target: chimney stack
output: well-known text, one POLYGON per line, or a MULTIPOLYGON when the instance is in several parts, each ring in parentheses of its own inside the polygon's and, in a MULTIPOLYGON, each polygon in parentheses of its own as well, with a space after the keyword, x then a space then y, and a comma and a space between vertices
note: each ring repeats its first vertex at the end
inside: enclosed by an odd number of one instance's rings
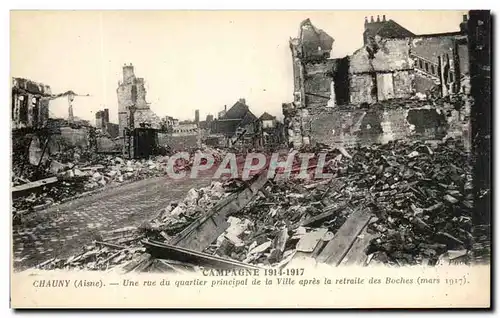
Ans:
POLYGON ((123 68, 123 83, 131 83, 133 79, 134 78, 135 78, 134 72, 134 68, 131 63, 130 65, 124 65, 123 68))
POLYGON ((240 98, 239 101, 241 103, 245 105, 246 105, 246 100, 244 98, 240 98))
POLYGON ((197 110, 199 109, 195 110, 195 122, 198 123, 199 123, 199 116, 200 118, 199 114, 199 110, 197 110))
POLYGON ((364 19, 364 24, 367 25, 368 24, 368 20, 366 16, 364 19))
POLYGON ((386 15, 383 15, 383 20, 381 21, 385 22, 386 20, 386 15))
POLYGON ((374 20, 373 16, 371 16, 370 21, 372 24, 374 21, 374 20))
POLYGON ((380 22, 380 17, 381 16, 377 15, 377 22, 380 22))
POLYGON ((227 111, 227 105, 224 105, 224 111, 227 111))
POLYGON ((463 15, 463 22, 467 22, 468 20, 468 15, 463 15))
POLYGON ((109 123, 109 110, 110 109, 106 108, 104 110, 104 119, 105 123, 109 123))

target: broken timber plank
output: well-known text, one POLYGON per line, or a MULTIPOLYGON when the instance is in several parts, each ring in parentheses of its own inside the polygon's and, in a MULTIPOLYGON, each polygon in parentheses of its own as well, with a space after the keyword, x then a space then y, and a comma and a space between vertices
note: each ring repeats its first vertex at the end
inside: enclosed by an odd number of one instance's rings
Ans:
POLYGON ((293 267, 294 265, 299 266, 299 263, 310 260, 312 261, 321 251, 325 245, 328 240, 332 237, 332 233, 328 232, 328 228, 321 228, 314 231, 310 232, 306 234, 301 238, 297 244, 295 253, 291 260, 287 266, 293 267))
POLYGON ((362 231, 357 237, 352 247, 341 262, 342 265, 353 265, 364 266, 367 262, 368 256, 365 252, 371 241, 371 240, 376 238, 380 236, 379 234, 371 233, 367 232, 369 221, 362 231))
POLYGON ((267 182, 267 171, 264 171, 256 177, 250 185, 241 191, 230 195, 227 199, 222 201, 218 204, 206 215, 199 218, 193 222, 185 229, 170 240, 169 244, 185 248, 196 251, 202 251, 210 245, 220 235, 230 226, 226 221, 227 216, 240 210, 249 203, 256 194, 267 182))
POLYGON ((158 258, 179 260, 180 261, 187 262, 202 266, 207 266, 219 269, 232 269, 236 268, 247 269, 259 269, 259 267, 228 259, 222 258, 208 254, 191 250, 176 246, 174 246, 156 241, 145 239, 142 242, 150 254, 158 258))
POLYGON ((342 202, 343 203, 334 204, 330 206, 325 208, 321 214, 315 216, 305 220, 302 222, 301 226, 307 227, 308 226, 313 226, 326 220, 331 217, 338 212, 343 210, 349 206, 346 203, 342 202))
POLYGON ((354 243, 357 237, 368 223, 372 216, 371 212, 367 209, 361 208, 353 212, 342 226, 337 232, 332 240, 324 248, 317 258, 317 262, 338 266, 349 251, 354 243))
POLYGON ((58 178, 56 177, 52 177, 48 178, 24 184, 12 187, 12 195, 22 192, 26 191, 33 190, 40 187, 58 182, 58 178))

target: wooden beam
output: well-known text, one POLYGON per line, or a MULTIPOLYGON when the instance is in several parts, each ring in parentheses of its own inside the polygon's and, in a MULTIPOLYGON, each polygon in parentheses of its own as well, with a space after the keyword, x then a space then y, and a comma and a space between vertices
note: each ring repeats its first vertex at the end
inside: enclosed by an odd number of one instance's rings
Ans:
POLYGON ((371 233, 367 232, 368 226, 365 226, 361 233, 357 236, 354 243, 349 251, 346 255, 341 262, 341 265, 352 265, 365 266, 369 255, 366 254, 366 250, 370 243, 372 239, 374 239, 380 236, 380 234, 371 233))
POLYGON ((34 181, 29 183, 16 186, 12 187, 12 191, 13 195, 15 193, 33 190, 40 187, 58 182, 58 178, 56 177, 49 177, 51 178, 41 179, 43 180, 34 181))
POLYGON ((206 215, 199 218, 193 222, 185 229, 170 240, 169 244, 185 248, 196 251, 202 251, 206 248, 230 226, 226 221, 227 216, 237 212, 247 205, 250 201, 268 181, 267 176, 267 170, 263 170, 254 180, 251 184, 241 191, 233 194, 218 204, 210 211, 206 215))
POLYGON ((157 241, 149 240, 145 240, 141 242, 146 246, 147 251, 153 256, 159 258, 176 260, 202 266, 206 266, 219 269, 230 269, 237 268, 254 270, 261 268, 256 266, 236 261, 215 256, 208 254, 187 249, 180 247, 162 243, 157 241))
POLYGON ((332 240, 324 248, 317 258, 318 263, 325 263, 338 266, 349 251, 353 245, 357 237, 368 223, 372 216, 371 212, 368 209, 360 208, 353 212, 342 226, 337 232, 332 240))
POLYGON ((307 92, 306 91, 305 95, 318 97, 326 99, 328 99, 329 101, 330 97, 328 96, 320 95, 318 94, 307 92))

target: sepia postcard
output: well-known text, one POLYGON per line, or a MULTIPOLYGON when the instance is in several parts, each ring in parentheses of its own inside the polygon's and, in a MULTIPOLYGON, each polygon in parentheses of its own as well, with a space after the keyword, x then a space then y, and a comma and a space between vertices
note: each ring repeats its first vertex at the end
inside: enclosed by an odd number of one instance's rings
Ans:
POLYGON ((489 10, 438 11, 39 11, 10 12, 11 194, 11 308, 491 308, 491 54, 491 14, 489 10))

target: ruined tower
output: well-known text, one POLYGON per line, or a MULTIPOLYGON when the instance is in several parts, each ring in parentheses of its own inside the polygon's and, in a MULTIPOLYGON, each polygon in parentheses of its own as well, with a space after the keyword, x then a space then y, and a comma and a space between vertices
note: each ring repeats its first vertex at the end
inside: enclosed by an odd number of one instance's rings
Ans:
POLYGON ((134 107, 138 110, 140 109, 145 110, 150 108, 146 100, 146 92, 144 79, 135 77, 134 66, 131 64, 123 66, 123 78, 118 84, 117 92, 118 102, 119 135, 119 136, 123 136, 124 128, 130 124, 130 107, 134 107))
MULTIPOLYGON (((306 74, 305 64, 310 63, 315 63, 329 59, 334 41, 332 37, 322 30, 317 28, 311 23, 310 19, 305 19, 300 25, 298 38, 290 39, 290 48, 292 53, 294 81, 294 102, 300 107, 306 107, 306 94, 304 86, 306 74)), ((330 87, 329 82, 327 87, 330 87)))
POLYGON ((333 107, 335 104, 335 95, 333 91, 334 87, 332 77, 334 60, 330 59, 334 39, 324 31, 315 27, 308 18, 300 24, 298 37, 291 39, 289 43, 292 54, 294 81, 294 90, 293 103, 283 108, 283 113, 287 121, 287 126, 289 142, 296 148, 310 143, 309 136, 309 112, 316 108, 329 106, 333 107))

